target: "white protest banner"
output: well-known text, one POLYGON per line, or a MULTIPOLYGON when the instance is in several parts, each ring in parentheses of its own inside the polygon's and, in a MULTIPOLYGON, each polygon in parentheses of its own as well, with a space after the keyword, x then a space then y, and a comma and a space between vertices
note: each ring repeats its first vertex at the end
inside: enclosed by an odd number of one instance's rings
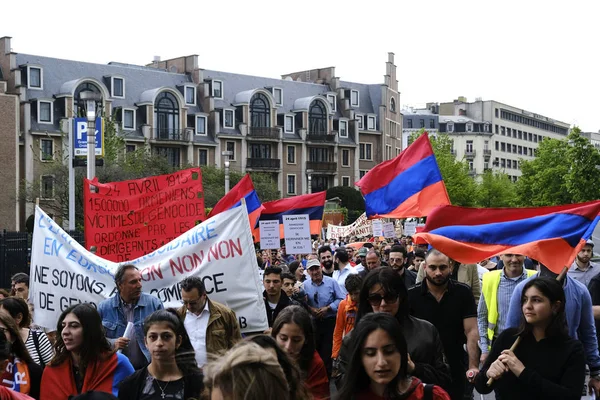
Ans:
POLYGON ((383 236, 383 224, 381 220, 372 220, 372 232, 373 236, 383 236))
POLYGON ((259 222, 260 238, 260 249, 280 249, 280 237, 279 220, 268 220, 259 222))
POLYGON ((407 220, 404 225, 404 234, 408 236, 413 236, 416 232, 417 222, 415 221, 408 222, 407 220))
POLYGON ((384 235, 382 235, 386 238, 395 238, 396 236, 395 231, 395 227, 393 222, 385 222, 387 223, 383 223, 383 231, 384 235))
MULTIPOLYGON (((242 332, 265 331, 268 326, 262 293, 263 289, 256 266, 256 257, 246 207, 238 207, 221 213, 196 226, 177 238, 151 253, 131 261, 140 270, 143 282, 143 291, 159 298, 166 307, 181 307, 181 293, 179 284, 185 277, 198 276, 203 280, 209 298, 224 304, 236 312, 242 332)), ((95 304, 115 294, 114 274, 120 264, 105 260, 87 251, 64 231, 40 208, 36 207, 30 272, 31 280, 30 291, 35 310, 34 323, 53 330, 62 311, 72 305, 85 302, 95 304)))
POLYGON ((327 239, 331 239, 336 238, 354 236, 361 237, 366 236, 371 234, 371 221, 366 218, 366 213, 364 213, 356 219, 352 224, 344 226, 339 226, 328 224, 327 231, 327 239))
POLYGON ((287 254, 310 254, 312 251, 311 247, 310 226, 309 214, 300 214, 298 215, 283 215, 284 235, 287 254))

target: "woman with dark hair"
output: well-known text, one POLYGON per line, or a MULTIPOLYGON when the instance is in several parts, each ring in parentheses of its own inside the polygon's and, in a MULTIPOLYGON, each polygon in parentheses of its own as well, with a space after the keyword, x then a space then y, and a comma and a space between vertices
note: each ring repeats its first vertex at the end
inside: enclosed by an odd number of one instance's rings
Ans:
POLYGON ((338 399, 349 400, 393 400, 397 399, 416 400, 427 398, 425 392, 430 392, 429 398, 435 400, 450 400, 449 395, 439 386, 430 385, 424 386, 419 379, 411 376, 408 370, 409 359, 406 340, 401 332, 401 328, 397 319, 386 313, 371 313, 360 320, 355 327, 349 346, 349 358, 348 368, 337 396, 338 399))
POLYGON ((57 339, 55 345, 55 355, 49 365, 45 368, 42 379, 42 385, 44 389, 41 396, 41 400, 66 400, 70 396, 91 391, 107 392, 118 396, 118 386, 123 379, 132 374, 134 370, 127 357, 119 353, 115 353, 105 336, 101 318, 95 307, 85 303, 72 306, 63 311, 59 318, 57 325, 57 339))
POLYGON ((271 336, 263 335, 257 335, 248 339, 265 349, 273 351, 277 357, 277 359, 288 381, 290 396, 290 400, 305 400, 312 399, 301 379, 300 371, 297 366, 293 364, 291 360, 285 352, 271 336))
POLYGON ((495 389, 503 399, 548 399, 573 400, 581 398, 584 385, 585 371, 585 358, 582 343, 569 337, 565 315, 565 296, 561 283, 554 279, 545 277, 539 277, 528 281, 523 288, 521 302, 522 317, 520 329, 510 328, 503 331, 495 341, 487 359, 475 380, 475 387, 479 393, 486 394, 495 389), (522 340, 513 353, 510 349, 518 336, 522 340), (487 382, 491 377, 493 384, 488 387, 487 382))
POLYGON ((328 399, 330 395, 328 378, 324 363, 316 350, 313 326, 310 316, 306 310, 299 306, 288 306, 280 312, 274 322, 271 335, 288 355, 298 366, 301 372, 305 385, 313 396, 315 400, 324 399, 328 399))
POLYGON ((203 389, 203 376, 197 365, 193 348, 184 326, 175 309, 157 310, 144 320, 144 336, 145 343, 151 355, 151 361, 148 366, 138 371, 123 381, 121 385, 118 397, 125 400, 144 400, 175 399, 179 400, 198 399, 203 389))
POLYGON ((40 331, 36 331, 29 328, 31 321, 31 316, 28 305, 23 299, 16 297, 11 297, 0 300, 0 308, 8 312, 15 321, 19 328, 20 335, 30 355, 34 362, 43 367, 50 362, 54 354, 51 343, 45 333, 40 331))
MULTIPOLYGON (((4 371, 7 367, 10 362, 10 359, 13 357, 11 351, 11 343, 7 339, 4 332, 0 332, 0 370, 4 371)), ((32 398, 27 395, 16 392, 4 386, 0 386, 0 400, 32 400, 32 398)))
MULTIPOLYGON (((424 382, 439 385, 446 389, 450 387, 451 381, 449 367, 445 362, 443 346, 436 328, 429 322, 413 317, 409 313, 408 293, 402 277, 392 269, 388 267, 380 267, 369 272, 364 279, 361 289, 355 325, 365 316, 371 313, 386 313, 396 317, 401 327, 401 331, 406 339, 408 347, 408 373, 418 378, 424 382)), ((338 386, 347 368, 348 352, 347 346, 353 332, 344 337, 338 358, 338 374, 335 381, 338 386)))
POLYGON ((11 388, 13 391, 26 394, 36 399, 39 399, 40 393, 40 384, 42 377, 42 368, 33 361, 30 356, 21 337, 18 326, 8 312, 0 310, 0 329, 4 334, 9 344, 10 355, 7 359, 7 364, 0 374, 1 385, 11 388))

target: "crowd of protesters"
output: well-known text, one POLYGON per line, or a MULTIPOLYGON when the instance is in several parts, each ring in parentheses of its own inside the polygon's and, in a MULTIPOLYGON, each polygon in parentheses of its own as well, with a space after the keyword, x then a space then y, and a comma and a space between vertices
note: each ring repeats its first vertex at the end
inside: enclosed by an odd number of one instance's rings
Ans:
POLYGON ((191 276, 180 282, 182 304, 179 309, 165 309, 159 299, 144 292, 140 273, 134 264, 122 264, 115 274, 116 293, 96 306, 78 303, 62 312, 54 329, 42 329, 32 324, 33 308, 29 301, 29 277, 25 274, 13 275, 11 291, 0 291, 0 362, 2 369, 0 399, 138 399, 142 400, 239 399, 410 399, 472 399, 475 393, 495 393, 496 399, 579 399, 587 393, 600 391, 600 359, 595 321, 600 321, 600 266, 591 261, 594 244, 589 240, 562 279, 544 266, 519 254, 506 254, 471 265, 458 263, 439 251, 412 243, 408 236, 398 240, 358 242, 353 238, 314 242, 314 254, 288 255, 285 249, 257 251, 257 261, 264 287, 263 297, 268 325, 267 331, 242 334, 234 311, 209 298, 201 278, 191 276))

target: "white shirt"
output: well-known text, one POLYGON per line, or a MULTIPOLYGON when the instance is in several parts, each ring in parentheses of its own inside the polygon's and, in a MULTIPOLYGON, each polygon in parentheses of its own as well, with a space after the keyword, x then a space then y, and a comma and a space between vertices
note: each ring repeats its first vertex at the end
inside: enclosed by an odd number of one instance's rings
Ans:
POLYGON ((206 301, 205 307, 198 316, 190 312, 186 312, 186 317, 184 321, 184 325, 190 339, 192 345, 195 351, 195 355, 198 367, 202 368, 207 362, 206 339, 206 333, 210 315, 208 301, 206 301))
POLYGON ((478 274, 480 281, 482 281, 482 277, 485 273, 490 272, 488 269, 478 264, 477 263, 477 268, 478 274))
POLYGON ((345 281, 347 277, 351 274, 356 274, 359 272, 348 263, 342 270, 334 270, 332 277, 338 284, 345 297, 347 295, 347 291, 345 287, 345 281))

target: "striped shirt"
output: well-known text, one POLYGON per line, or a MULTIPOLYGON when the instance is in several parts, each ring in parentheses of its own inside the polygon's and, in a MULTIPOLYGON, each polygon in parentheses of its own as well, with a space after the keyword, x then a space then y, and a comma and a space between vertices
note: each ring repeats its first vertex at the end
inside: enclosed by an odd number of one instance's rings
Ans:
POLYGON ((25 345, 30 355, 35 363, 41 365, 40 356, 43 361, 45 365, 49 364, 54 354, 52 346, 46 334, 40 331, 36 331, 35 334, 37 334, 39 345, 39 352, 35 346, 35 342, 33 337, 34 331, 30 328, 28 337, 25 345))
MULTIPOLYGON (((511 297, 513 292, 518 284, 527 278, 527 270, 523 268, 522 274, 515 278, 510 278, 506 276, 503 269, 501 273, 500 281, 497 294, 498 319, 496 325, 494 337, 497 337, 505 328, 511 297)), ((487 332, 488 326, 488 308, 482 293, 478 307, 478 327, 480 338, 479 345, 482 352, 487 354, 490 345, 487 332)))

